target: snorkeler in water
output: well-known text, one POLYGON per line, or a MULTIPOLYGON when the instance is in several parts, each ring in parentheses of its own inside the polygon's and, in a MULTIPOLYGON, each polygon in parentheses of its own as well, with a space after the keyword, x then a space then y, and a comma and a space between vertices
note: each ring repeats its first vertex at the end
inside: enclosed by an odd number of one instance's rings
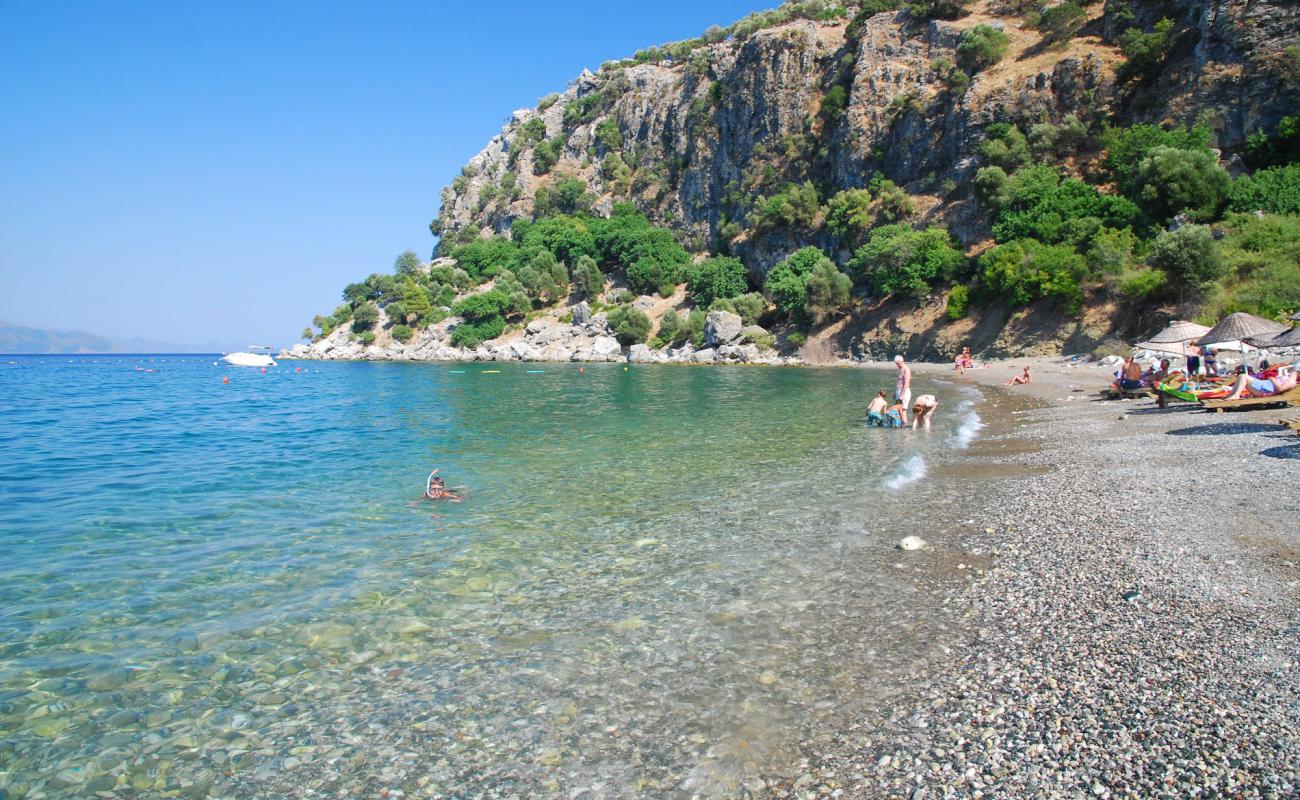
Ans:
POLYGON ((448 500, 452 502, 460 502, 462 498, 458 495, 452 492, 447 489, 443 478, 437 475, 439 470, 435 469, 430 474, 426 482, 426 490, 423 499, 434 500, 448 500))

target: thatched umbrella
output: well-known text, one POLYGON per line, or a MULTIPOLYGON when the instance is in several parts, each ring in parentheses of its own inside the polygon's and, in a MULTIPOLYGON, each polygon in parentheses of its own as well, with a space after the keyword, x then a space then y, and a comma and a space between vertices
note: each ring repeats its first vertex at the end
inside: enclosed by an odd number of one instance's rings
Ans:
POLYGON ((1136 347, 1159 353, 1187 358, 1187 343, 1199 338, 1210 331, 1210 327, 1191 322, 1178 320, 1172 322, 1162 330, 1146 341, 1138 343, 1136 347))
POLYGON ((1257 339, 1271 339, 1288 329, 1286 325, 1264 318, 1238 311, 1226 317, 1198 340, 1198 344, 1203 346, 1224 345, 1230 344, 1241 351, 1244 364, 1246 360, 1248 340, 1257 339))
POLYGON ((1265 345, 1267 347, 1300 347, 1300 325, 1278 335, 1265 345))

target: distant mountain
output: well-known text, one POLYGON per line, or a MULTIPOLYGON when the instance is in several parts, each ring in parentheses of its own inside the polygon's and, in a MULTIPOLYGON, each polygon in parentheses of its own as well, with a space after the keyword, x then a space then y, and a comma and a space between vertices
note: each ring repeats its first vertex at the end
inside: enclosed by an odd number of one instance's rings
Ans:
POLYGON ((80 331, 56 331, 13 325, 0 320, 0 353, 12 354, 153 353, 206 353, 225 352, 240 348, 215 344, 190 345, 135 338, 114 339, 80 331))

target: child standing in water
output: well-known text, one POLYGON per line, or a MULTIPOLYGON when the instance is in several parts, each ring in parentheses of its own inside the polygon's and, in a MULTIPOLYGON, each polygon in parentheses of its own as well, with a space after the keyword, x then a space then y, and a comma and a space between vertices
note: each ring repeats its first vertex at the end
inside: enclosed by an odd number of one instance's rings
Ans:
POLYGON ((885 427, 884 411, 888 405, 885 389, 878 390, 877 396, 872 399, 867 410, 867 426, 885 427))

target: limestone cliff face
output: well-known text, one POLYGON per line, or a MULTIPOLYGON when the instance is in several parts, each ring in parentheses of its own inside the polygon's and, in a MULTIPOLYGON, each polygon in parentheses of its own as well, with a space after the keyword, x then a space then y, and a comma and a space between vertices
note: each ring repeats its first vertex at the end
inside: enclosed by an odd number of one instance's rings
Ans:
POLYGON ((982 216, 970 198, 969 181, 980 164, 975 150, 987 124, 1059 122, 1070 113, 1091 124, 1112 116, 1122 122, 1192 122, 1208 114, 1221 148, 1235 151, 1256 128, 1271 125, 1300 106, 1299 59, 1300 8, 1293 0, 1177 0, 1090 5, 1093 18, 1066 46, 1048 46, 1014 14, 998 15, 998 7, 975 3, 970 15, 953 22, 913 20, 906 12, 884 12, 855 23, 797 21, 698 48, 681 60, 603 68, 598 75, 585 71, 546 109, 519 110, 444 193, 437 229, 445 242, 508 230, 513 219, 531 216, 537 191, 564 176, 578 176, 595 196, 598 211, 629 200, 655 220, 673 228, 691 249, 718 247, 741 256, 756 275, 798 247, 812 243, 833 251, 838 245, 818 218, 790 226, 753 226, 755 200, 808 180, 823 194, 865 185, 877 171, 912 194, 916 221, 943 221, 965 245, 987 238, 982 216), (1124 59, 1115 45, 1124 27, 1150 25, 1166 16, 1176 23, 1170 54, 1159 79, 1136 88, 1116 84, 1115 69, 1124 59), (949 92, 932 66, 937 59, 953 60, 961 31, 979 24, 999 26, 1012 37, 1011 51, 1001 63, 976 73, 964 96, 949 92), (535 169, 540 151, 555 146, 559 160, 549 170, 535 169))

